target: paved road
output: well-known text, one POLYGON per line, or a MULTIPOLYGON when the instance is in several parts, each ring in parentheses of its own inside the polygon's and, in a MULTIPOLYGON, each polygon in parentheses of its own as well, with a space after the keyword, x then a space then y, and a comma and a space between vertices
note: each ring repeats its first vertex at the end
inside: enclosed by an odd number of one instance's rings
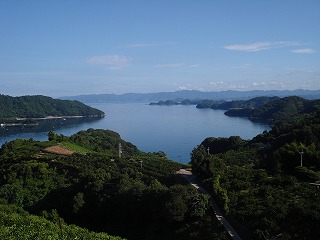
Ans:
MULTIPOLYGON (((215 202, 211 199, 211 204, 215 213, 215 217, 217 218, 227 231, 232 238, 232 239, 237 240, 241 240, 240 236, 238 235, 234 229, 223 215, 222 213, 215 202)), ((185 178, 190 184, 198 190, 198 192, 205 194, 210 194, 206 191, 196 183, 196 177, 189 171, 184 169, 181 169, 175 173, 178 174, 185 178)))

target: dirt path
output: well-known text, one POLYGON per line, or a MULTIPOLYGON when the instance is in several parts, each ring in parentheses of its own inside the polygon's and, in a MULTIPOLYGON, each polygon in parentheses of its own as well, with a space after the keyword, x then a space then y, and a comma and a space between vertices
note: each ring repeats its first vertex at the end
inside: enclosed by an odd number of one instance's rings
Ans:
MULTIPOLYGON (((222 213, 215 202, 214 202, 211 197, 211 205, 214 211, 216 217, 228 232, 232 239, 237 240, 241 240, 240 236, 238 235, 234 229, 223 215, 222 213)), ((209 194, 209 193, 197 184, 196 177, 189 171, 184 169, 180 169, 180 170, 175 173, 179 175, 180 175, 186 179, 190 184, 198 190, 198 192, 205 194, 209 194)))

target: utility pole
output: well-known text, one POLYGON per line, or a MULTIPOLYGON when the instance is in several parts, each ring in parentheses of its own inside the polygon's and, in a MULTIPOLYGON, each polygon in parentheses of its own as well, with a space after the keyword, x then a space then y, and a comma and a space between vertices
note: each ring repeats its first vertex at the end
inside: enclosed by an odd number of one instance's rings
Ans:
POLYGON ((180 163, 182 163, 181 158, 181 156, 177 156, 180 158, 180 163))
POLYGON ((210 153, 210 148, 208 146, 207 150, 208 156, 210 153))
POLYGON ((142 165, 143 161, 141 159, 140 164, 141 169, 142 169, 142 165))
POLYGON ((122 150, 122 146, 120 142, 119 143, 119 158, 121 158, 122 150))
POLYGON ((302 162, 303 164, 303 153, 304 155, 303 149, 300 153, 299 151, 300 157, 300 164, 301 168, 303 166, 302 162))

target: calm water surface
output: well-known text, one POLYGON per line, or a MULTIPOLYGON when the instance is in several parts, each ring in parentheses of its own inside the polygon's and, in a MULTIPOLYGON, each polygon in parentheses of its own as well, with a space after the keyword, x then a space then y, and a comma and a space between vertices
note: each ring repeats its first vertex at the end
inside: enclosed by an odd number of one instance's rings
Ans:
POLYGON ((168 157, 173 160, 180 161, 180 155, 182 162, 190 162, 190 154, 193 148, 200 144, 207 137, 219 137, 240 136, 245 139, 249 139, 264 131, 271 128, 266 125, 254 123, 246 119, 225 116, 224 111, 207 109, 198 109, 194 106, 150 106, 144 103, 99 103, 90 105, 103 111, 106 113, 106 117, 102 119, 92 119, 84 121, 80 119, 68 120, 53 120, 49 122, 42 123, 38 126, 28 127, 0 128, 0 144, 18 138, 42 140, 47 140, 47 135, 48 131, 52 130, 59 134, 63 134, 69 136, 81 130, 85 130, 89 128, 100 129, 109 129, 118 132, 125 141, 131 142, 141 150, 147 152, 155 152, 162 151, 168 154, 168 157))

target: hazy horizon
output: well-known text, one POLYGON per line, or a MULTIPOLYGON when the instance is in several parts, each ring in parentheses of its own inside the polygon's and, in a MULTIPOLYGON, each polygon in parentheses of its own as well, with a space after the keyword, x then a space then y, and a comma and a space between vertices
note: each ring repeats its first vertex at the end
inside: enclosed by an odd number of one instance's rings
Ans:
POLYGON ((297 91, 320 91, 320 89, 296 89, 288 90, 282 89, 278 90, 274 89, 267 90, 261 89, 256 89, 252 90, 228 90, 214 91, 210 91, 192 90, 180 90, 155 92, 133 92, 115 93, 98 93, 100 94, 92 93, 87 93, 75 95, 65 96, 59 96, 62 97, 71 97, 80 96, 103 95, 115 95, 119 96, 127 94, 148 94, 167 93, 172 93, 184 91, 198 91, 204 93, 219 93, 231 91, 241 92, 246 93, 244 92, 257 91, 263 91, 267 92, 278 91, 288 91, 292 92, 297 91))
POLYGON ((319 54, 320 32, 317 25, 320 21, 320 1, 315 0, 301 1, 257 1, 253 0, 239 1, 169 1, 153 2, 144 0, 138 1, 84 1, 80 0, 60 1, 0 1, 0 72, 1 94, 13 96, 34 95, 45 95, 53 97, 93 94, 110 94, 172 92, 179 90, 197 90, 207 92, 234 90, 240 91, 261 90, 294 90, 299 89, 320 90, 320 58, 319 54))
POLYGON ((272 89, 268 90, 262 89, 255 89, 253 90, 231 90, 211 91, 191 90, 183 90, 165 91, 145 92, 134 92, 114 93, 87 93, 71 95, 57 96, 45 95, 40 93, 38 94, 32 94, 16 95, 12 95, 4 94, 0 92, 0 95, 4 95, 12 97, 34 96, 38 95, 41 96, 46 96, 56 98, 66 98, 70 97, 70 98, 74 97, 83 96, 106 95, 111 95, 120 96, 128 94, 154 94, 169 93, 190 92, 194 91, 204 93, 220 93, 231 92, 246 93, 258 91, 269 93, 270 92, 279 92, 279 93, 283 92, 308 91, 312 92, 316 92, 316 93, 320 91, 320 89, 294 89, 290 90, 280 89, 272 89))

